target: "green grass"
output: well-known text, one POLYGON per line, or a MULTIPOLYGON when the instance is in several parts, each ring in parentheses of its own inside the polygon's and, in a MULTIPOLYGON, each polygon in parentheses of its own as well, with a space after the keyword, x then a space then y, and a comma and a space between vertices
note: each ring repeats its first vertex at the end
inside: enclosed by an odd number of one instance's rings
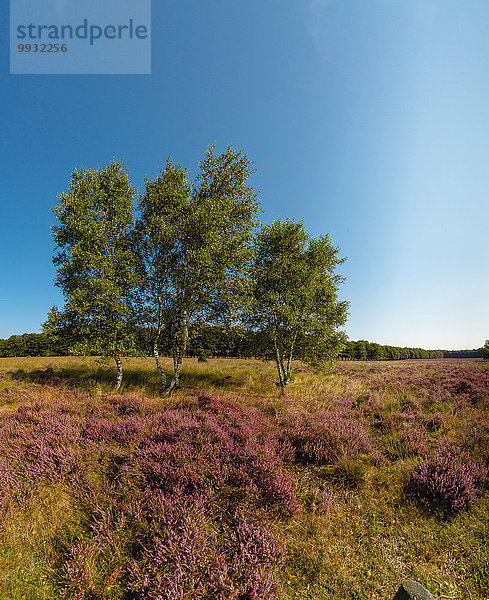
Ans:
POLYGON ((16 600, 26 599, 39 600, 46 600, 56 597, 57 590, 56 581, 56 566, 61 560, 67 548, 78 532, 78 513, 71 504, 69 496, 62 487, 44 487, 23 508, 12 506, 1 522, 0 533, 0 598, 16 600))

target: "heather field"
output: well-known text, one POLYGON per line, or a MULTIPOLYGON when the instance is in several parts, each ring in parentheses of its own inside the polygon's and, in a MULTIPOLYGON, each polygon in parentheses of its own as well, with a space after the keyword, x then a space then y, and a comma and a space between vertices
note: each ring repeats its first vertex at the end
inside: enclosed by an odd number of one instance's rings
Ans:
POLYGON ((91 359, 65 358, 0 359, 0 599, 239 600, 266 599, 391 600, 403 579, 417 579, 437 598, 476 600, 489 598, 489 361, 476 360, 441 360, 378 362, 339 362, 328 374, 318 374, 297 363, 287 399, 278 397, 273 363, 250 360, 210 359, 206 362, 187 359, 182 369, 181 389, 169 398, 159 396, 156 375, 150 358, 126 361, 123 387, 118 395, 110 391, 115 372, 91 359))

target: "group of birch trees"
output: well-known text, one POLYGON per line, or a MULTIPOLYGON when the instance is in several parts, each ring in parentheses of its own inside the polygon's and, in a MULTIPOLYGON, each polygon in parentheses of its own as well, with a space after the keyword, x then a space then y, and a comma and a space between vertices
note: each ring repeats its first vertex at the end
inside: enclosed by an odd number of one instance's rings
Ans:
POLYGON ((255 168, 245 152, 229 147, 219 154, 210 146, 200 164, 198 176, 192 182, 188 170, 169 159, 154 179, 145 181, 144 194, 137 193, 121 161, 96 169, 77 169, 72 173, 68 191, 59 195, 59 204, 53 209, 57 220, 52 228, 56 249, 53 261, 57 269, 56 285, 64 292, 65 304, 61 310, 53 306, 44 327, 46 333, 67 343, 72 353, 94 354, 113 359, 117 367, 115 388, 122 382, 122 357, 138 354, 137 333, 142 327, 152 335, 152 349, 162 388, 170 393, 179 383, 180 373, 188 342, 189 330, 198 330, 199 324, 243 324, 264 335, 268 342, 269 356, 276 361, 280 388, 284 393, 290 380, 292 357, 299 357, 313 365, 335 357, 346 341, 345 334, 338 329, 346 322, 348 304, 338 300, 337 291, 342 278, 334 271, 343 261, 327 236, 312 239, 301 224, 288 219, 259 227, 260 202, 248 181, 255 168), (160 363, 159 346, 163 336, 172 341, 173 373, 168 379, 160 363))

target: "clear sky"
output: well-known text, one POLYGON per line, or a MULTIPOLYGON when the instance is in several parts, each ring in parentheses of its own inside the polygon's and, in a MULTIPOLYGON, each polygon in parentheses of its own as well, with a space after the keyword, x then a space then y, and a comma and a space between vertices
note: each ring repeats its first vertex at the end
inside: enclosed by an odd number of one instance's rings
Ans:
POLYGON ((243 148, 257 164, 252 183, 260 192, 265 221, 287 216, 302 219, 311 234, 328 233, 348 259, 340 271, 347 278, 340 295, 352 304, 346 329, 350 338, 401 346, 452 349, 481 347, 489 334, 489 5, 485 0, 152 0, 152 75, 9 75, 9 6, 3 1, 0 8, 0 186, 1 222, 0 337, 39 330, 51 305, 64 302, 53 282, 51 224, 58 193, 67 190, 70 173, 75 166, 104 167, 113 157, 122 158, 137 187, 142 189, 144 177, 152 178, 168 154, 194 171, 207 145, 216 141, 219 151, 230 145, 243 148))

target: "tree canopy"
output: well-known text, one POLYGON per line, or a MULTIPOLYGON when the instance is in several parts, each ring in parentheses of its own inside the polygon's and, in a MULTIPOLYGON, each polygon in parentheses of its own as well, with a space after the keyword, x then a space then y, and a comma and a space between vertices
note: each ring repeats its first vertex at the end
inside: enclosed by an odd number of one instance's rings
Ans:
POLYGON ((52 227, 56 250, 53 261, 57 269, 56 285, 61 289, 65 298, 65 305, 62 311, 52 310, 46 324, 46 332, 58 330, 68 332, 72 339, 69 350, 78 354, 96 354, 116 360, 117 369, 116 388, 120 385, 122 378, 121 355, 134 353, 135 349, 134 327, 129 314, 128 297, 137 280, 135 256, 131 246, 131 234, 133 226, 133 202, 137 194, 121 161, 110 163, 106 168, 73 170, 68 191, 59 195, 60 205, 53 209, 58 223, 52 227))
POLYGON ((201 322, 221 321, 234 315, 245 297, 253 236, 259 205, 256 196, 247 181, 253 171, 252 163, 244 152, 228 146, 227 151, 216 155, 214 147, 209 147, 201 164, 199 175, 193 183, 189 183, 186 170, 168 159, 164 168, 154 180, 146 182, 146 191, 140 202, 140 218, 136 226, 138 254, 142 268, 141 303, 140 312, 144 322, 154 329, 153 350, 163 387, 167 382, 159 362, 158 345, 163 328, 172 341, 174 372, 168 390, 172 390, 178 383, 181 364, 187 348, 189 325, 201 322))
POLYGON ((269 353, 276 361, 281 389, 284 393, 290 380, 292 358, 296 357, 317 367, 336 356, 346 342, 346 334, 338 329, 346 323, 348 303, 338 300, 338 287, 344 279, 335 272, 337 266, 343 263, 344 259, 338 257, 339 249, 332 245, 327 234, 314 240, 305 230, 303 224, 287 219, 262 226, 256 240, 256 256, 253 269, 253 300, 245 320, 257 331, 261 332, 269 353))

